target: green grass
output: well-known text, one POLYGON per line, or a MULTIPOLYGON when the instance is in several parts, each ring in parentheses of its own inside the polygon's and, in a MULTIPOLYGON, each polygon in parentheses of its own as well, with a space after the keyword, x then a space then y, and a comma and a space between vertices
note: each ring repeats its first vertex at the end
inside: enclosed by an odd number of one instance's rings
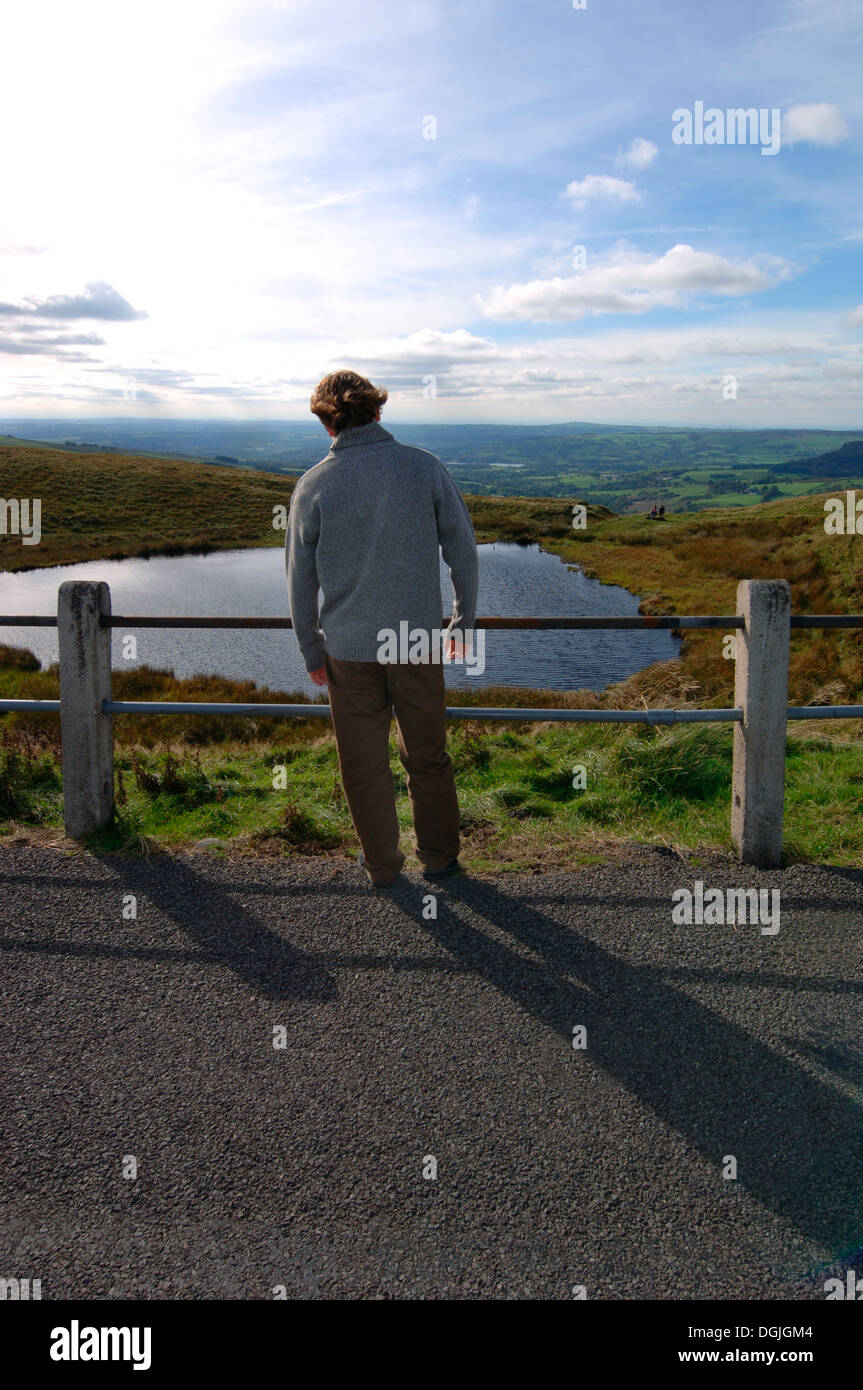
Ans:
MULTIPOLYGON (((519 728, 462 721, 451 727, 449 740, 464 821, 463 862, 476 871, 590 863, 617 843, 635 841, 681 848, 730 850, 731 728, 711 727, 667 729, 551 725, 519 728), (574 766, 586 768, 586 788, 573 789, 574 766)), ((165 743, 148 748, 120 742, 115 757, 116 822, 92 843, 130 851, 151 844, 177 846, 212 837, 242 851, 292 855, 353 854, 358 847, 339 781, 335 745, 331 733, 311 739, 294 724, 284 724, 281 746, 235 741, 191 749, 165 743), (287 768, 286 788, 273 786, 279 764, 287 768)), ((785 829, 786 859, 863 866, 863 745, 795 731, 788 744, 785 829)), ((4 834, 14 827, 62 828, 61 771, 54 734, 5 728, 0 743, 0 818, 4 834)), ((412 825, 404 775, 393 738, 390 749, 399 820, 408 847, 412 825)))

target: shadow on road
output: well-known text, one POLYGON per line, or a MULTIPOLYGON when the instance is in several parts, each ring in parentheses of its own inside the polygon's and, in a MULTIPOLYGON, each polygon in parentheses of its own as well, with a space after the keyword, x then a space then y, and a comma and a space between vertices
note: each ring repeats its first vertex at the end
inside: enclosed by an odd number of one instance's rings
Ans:
MULTIPOLYGON (((556 1033, 571 1042, 573 1024, 585 1024, 590 1057, 721 1170, 726 1154, 736 1157, 738 1182, 752 1197, 784 1219, 836 1259, 859 1247, 863 1236, 863 1107, 786 1059, 744 1030, 667 982, 665 968, 634 966, 485 880, 452 879, 438 896, 438 921, 423 925, 436 942, 556 1033), (537 954, 546 964, 531 963, 465 921, 456 910, 460 904, 537 954)), ((623 896, 618 901, 622 932, 641 912, 635 901, 623 896)))
MULTIPOLYGON (((99 856, 99 862, 120 880, 123 890, 150 901, 202 950, 206 957, 234 971, 260 994, 269 999, 305 999, 327 1001, 337 997, 336 979, 315 957, 300 950, 270 928, 221 885, 199 874, 188 864, 172 855, 158 855, 150 859, 99 856)), ((284 892, 285 922, 290 925, 291 894, 284 892)))

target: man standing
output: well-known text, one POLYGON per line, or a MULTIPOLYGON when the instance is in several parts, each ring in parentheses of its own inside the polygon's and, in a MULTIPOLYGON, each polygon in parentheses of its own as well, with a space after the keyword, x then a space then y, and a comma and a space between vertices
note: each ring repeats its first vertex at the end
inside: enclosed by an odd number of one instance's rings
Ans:
POLYGON ((326 376, 315 389, 309 406, 333 439, 329 454, 302 477, 293 492, 287 528, 286 557, 289 600, 295 635, 312 681, 328 688, 342 780, 353 823, 362 846, 360 860, 371 882, 381 887, 393 883, 403 864, 389 754, 389 721, 395 712, 399 753, 405 769, 418 855, 427 878, 458 871, 460 817, 451 761, 445 747, 445 686, 441 659, 463 656, 476 616, 478 566, 475 536, 465 503, 440 460, 425 450, 402 445, 378 422, 388 393, 353 371, 339 371, 326 376), (426 632, 431 659, 417 665, 400 650, 397 662, 383 655, 381 635, 387 632, 426 632), (448 567, 454 591, 453 615, 447 632, 457 634, 435 651, 434 634, 441 630, 440 550, 448 567))

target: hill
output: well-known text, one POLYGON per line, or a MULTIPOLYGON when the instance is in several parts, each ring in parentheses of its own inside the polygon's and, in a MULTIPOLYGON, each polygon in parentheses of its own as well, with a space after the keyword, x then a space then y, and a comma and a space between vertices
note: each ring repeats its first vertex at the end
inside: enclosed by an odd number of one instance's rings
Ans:
MULTIPOLYGON (((643 611, 657 613, 733 613, 738 579, 787 577, 795 612, 863 613, 863 571, 859 559, 860 537, 825 535, 823 496, 786 498, 752 507, 729 507, 652 522, 642 515, 620 515, 591 502, 586 530, 574 531, 570 520, 576 493, 565 499, 465 495, 479 541, 535 542, 609 583, 619 584, 642 596, 643 611)), ((111 454, 74 455, 41 447, 0 445, 0 492, 5 497, 42 497, 43 539, 39 546, 23 547, 18 536, 0 536, 0 563, 7 571, 88 560, 284 544, 284 532, 273 529, 273 507, 288 505, 295 480, 258 471, 111 454)), ((721 632, 688 633, 680 659, 656 669, 656 683, 644 672, 624 684, 621 703, 631 703, 633 691, 707 703, 728 704, 733 687, 733 663, 722 659, 721 632)), ((860 634, 815 632, 794 634, 791 668, 792 700, 803 704, 830 686, 834 698, 852 702, 863 697, 863 645, 860 634)))
MULTIPOLYGON (((464 820, 464 861, 472 870, 592 861, 629 837, 693 850, 706 845, 727 850, 732 730, 699 726, 664 731, 595 725, 493 725, 461 720, 449 733, 464 820), (578 761, 591 768, 591 789, 573 796, 571 768, 578 761)), ((352 854, 356 846, 338 779, 334 740, 316 721, 124 715, 115 719, 117 818, 102 846, 132 850, 204 841, 250 853, 352 854), (284 802, 271 796, 273 758, 291 765, 291 792, 284 802)), ((822 498, 808 497, 653 521, 591 504, 585 531, 571 529, 571 499, 466 496, 479 540, 537 541, 564 560, 640 594, 643 613, 733 613, 738 578, 786 577, 796 612, 863 612, 860 537, 825 535, 822 498)), ((5 496, 43 497, 46 538, 25 557, 18 538, 0 537, 0 557, 5 565, 50 564, 95 557, 284 543, 271 524, 272 507, 289 501, 292 479, 255 472, 103 453, 83 457, 34 447, 0 445, 0 482, 5 496)), ((785 857, 863 864, 863 835, 860 830, 861 721, 789 726, 785 857)), ((687 632, 679 657, 647 668, 600 693, 477 687, 449 691, 448 703, 540 707, 730 706, 734 664, 723 656, 723 632, 687 632)), ((57 716, 14 713, 0 719, 0 833, 62 840, 61 757, 57 716)), ((863 702, 863 639, 859 632, 807 632, 793 634, 789 684, 791 703, 863 702)), ((298 702, 306 696, 200 674, 185 680, 145 666, 113 673, 117 699, 298 702)), ((0 645, 0 692, 7 698, 56 699, 60 690, 56 664, 43 671, 31 654, 0 645)), ((410 823, 406 792, 394 749, 401 825, 410 823)))
POLYGON ((793 459, 773 469, 773 473, 791 476, 829 477, 838 479, 849 478, 860 478, 863 471, 863 440, 853 440, 845 443, 838 449, 808 458, 793 459))
POLYGON ((273 530, 273 507, 289 503, 293 480, 250 470, 233 470, 187 461, 104 452, 87 454, 20 442, 8 445, 0 441, 0 497, 41 499, 42 537, 40 545, 23 547, 19 538, 0 534, 0 567, 11 571, 98 559, 119 559, 131 556, 170 555, 241 546, 273 544, 277 537, 273 530))

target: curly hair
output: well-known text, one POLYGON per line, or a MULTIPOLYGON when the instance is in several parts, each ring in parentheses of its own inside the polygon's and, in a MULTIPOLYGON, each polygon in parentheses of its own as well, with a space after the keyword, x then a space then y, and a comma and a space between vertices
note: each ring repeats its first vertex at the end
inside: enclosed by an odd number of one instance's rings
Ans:
POLYGON ((326 427, 336 432, 370 423, 388 398, 386 389, 375 387, 369 380, 350 370, 340 370, 327 375, 317 384, 310 401, 310 409, 326 427))

